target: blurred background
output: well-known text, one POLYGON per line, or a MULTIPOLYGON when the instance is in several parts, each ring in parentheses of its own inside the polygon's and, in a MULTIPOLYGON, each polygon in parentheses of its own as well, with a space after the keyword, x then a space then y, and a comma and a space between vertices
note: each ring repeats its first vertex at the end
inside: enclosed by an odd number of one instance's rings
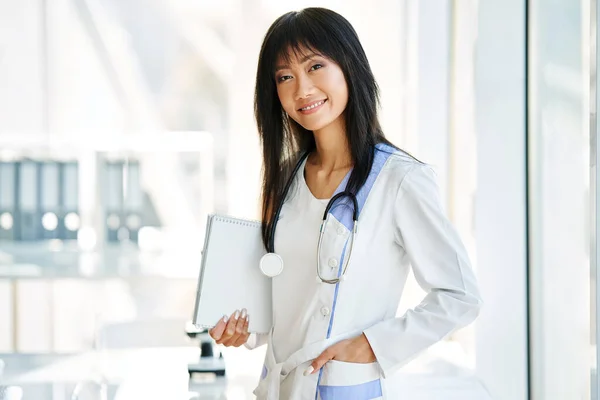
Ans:
MULTIPOLYGON (((596 43, 597 8, 595 0, 381 0, 365 1, 245 0, 0 0, 0 399, 249 399, 261 373, 264 349, 216 349, 212 362, 226 364, 226 376, 188 375, 188 365, 199 361, 201 339, 190 332, 206 217, 213 212, 258 219, 261 158, 252 109, 254 80, 260 45, 267 28, 281 13, 309 6, 325 6, 343 14, 356 28, 382 91, 381 122, 388 139, 436 168, 446 211, 469 249, 486 304, 477 322, 446 339, 406 366, 397 379, 408 399, 445 399, 552 400, 597 399, 597 238, 596 43)), ((411 277, 398 314, 419 303, 424 293, 411 277)))

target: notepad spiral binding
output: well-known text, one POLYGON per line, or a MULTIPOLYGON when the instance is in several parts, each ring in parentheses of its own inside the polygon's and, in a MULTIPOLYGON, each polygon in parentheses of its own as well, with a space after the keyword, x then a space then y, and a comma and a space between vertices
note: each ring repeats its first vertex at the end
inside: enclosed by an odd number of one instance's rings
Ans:
POLYGON ((243 226, 256 227, 260 227, 262 222, 254 220, 249 220, 237 219, 229 217, 215 215, 213 219, 220 221, 234 224, 243 226))

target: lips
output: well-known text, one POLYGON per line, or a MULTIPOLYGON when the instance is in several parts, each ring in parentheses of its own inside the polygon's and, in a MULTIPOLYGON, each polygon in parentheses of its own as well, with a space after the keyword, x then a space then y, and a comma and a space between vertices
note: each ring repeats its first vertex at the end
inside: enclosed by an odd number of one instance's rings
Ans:
POLYGON ((302 108, 298 109, 299 112, 303 114, 309 114, 313 112, 315 112, 319 109, 326 103, 328 99, 322 99, 324 100, 320 100, 314 101, 310 103, 305 104, 302 108))

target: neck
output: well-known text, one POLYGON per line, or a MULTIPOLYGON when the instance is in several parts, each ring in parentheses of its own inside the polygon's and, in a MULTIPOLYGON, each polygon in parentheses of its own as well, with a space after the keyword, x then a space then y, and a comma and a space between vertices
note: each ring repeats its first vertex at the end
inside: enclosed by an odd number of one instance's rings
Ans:
POLYGON ((313 158, 313 163, 320 166, 320 168, 327 171, 331 171, 348 168, 352 165, 352 158, 348 142, 346 136, 345 128, 339 120, 324 128, 313 132, 315 138, 316 148, 316 153, 313 158))

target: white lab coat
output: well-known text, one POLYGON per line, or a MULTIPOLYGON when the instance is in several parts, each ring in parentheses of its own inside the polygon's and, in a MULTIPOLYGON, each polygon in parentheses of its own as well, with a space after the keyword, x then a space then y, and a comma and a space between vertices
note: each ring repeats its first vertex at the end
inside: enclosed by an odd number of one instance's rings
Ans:
MULTIPOLYGON (((379 144, 373 170, 367 183, 358 195, 360 212, 358 230, 345 280, 336 285, 316 283, 316 265, 294 265, 294 257, 284 258, 285 274, 273 280, 274 328, 269 335, 252 335, 245 347, 252 348, 268 343, 264 369, 256 393, 258 400, 312 400, 389 398, 387 380, 401 367, 432 345, 476 319, 482 303, 467 253, 460 239, 443 212, 433 170, 403 153, 379 144), (321 373, 304 377, 303 372, 322 351, 341 340, 357 336, 365 333, 378 361, 370 364, 359 364, 331 361, 326 364, 321 373), (428 293, 421 303, 400 317, 395 316, 411 265, 417 282, 428 293), (278 328, 278 320, 288 331, 273 335, 278 328), (288 346, 281 333, 289 335, 289 341, 300 345, 288 346), (302 310, 303 315, 293 315, 290 320, 290 310, 302 310), (305 303, 306 307, 298 309, 298 303, 305 303)), ((346 209, 330 215, 325 229, 321 253, 321 270, 324 277, 335 278, 342 269, 328 267, 332 260, 343 260, 349 247, 351 211, 346 209)), ((299 208, 290 208, 288 195, 276 233, 276 250, 294 241, 307 240, 316 246, 318 235, 318 220, 310 232, 284 232, 282 222, 289 217, 305 218, 299 208)), ((303 177, 304 168, 300 168, 296 181, 303 177)))

